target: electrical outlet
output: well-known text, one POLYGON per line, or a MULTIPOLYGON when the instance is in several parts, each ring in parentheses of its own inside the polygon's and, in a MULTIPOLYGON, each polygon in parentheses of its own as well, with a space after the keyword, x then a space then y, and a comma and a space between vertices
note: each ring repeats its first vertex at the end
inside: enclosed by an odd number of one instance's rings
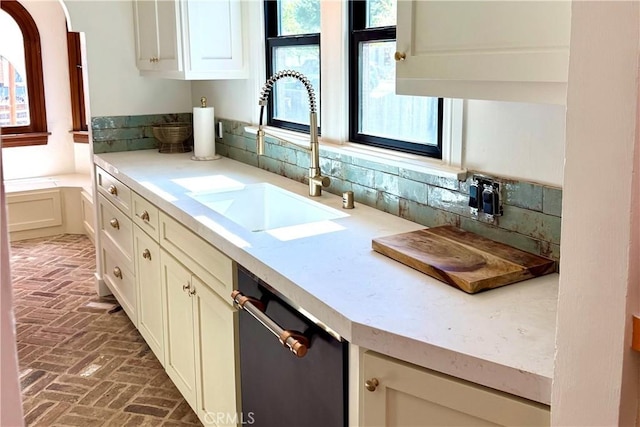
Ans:
POLYGON ((482 218, 488 222, 494 223, 497 217, 503 214, 501 191, 501 183, 493 178, 482 175, 474 175, 472 183, 470 187, 470 204, 472 217, 476 220, 479 216, 479 212, 483 213, 482 218), (477 201, 477 207, 472 205, 472 194, 478 194, 477 201))

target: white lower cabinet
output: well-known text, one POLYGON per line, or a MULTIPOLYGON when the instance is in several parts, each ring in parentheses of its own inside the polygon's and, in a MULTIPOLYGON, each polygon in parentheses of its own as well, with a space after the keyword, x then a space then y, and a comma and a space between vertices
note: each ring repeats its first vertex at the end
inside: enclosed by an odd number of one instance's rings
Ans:
POLYGON ((234 425, 240 420, 238 391, 236 386, 239 375, 236 361, 237 349, 237 311, 224 301, 207 285, 169 254, 161 250, 162 294, 165 317, 165 368, 169 376, 205 425, 225 426, 234 425))
POLYGON ((550 425, 550 412, 549 407, 446 375, 368 351, 363 354, 363 362, 361 388, 362 406, 361 421, 364 426, 475 426, 545 426, 550 425))
POLYGON ((192 273, 166 252, 161 251, 161 275, 163 307, 165 315, 164 325, 165 339, 165 368, 169 376, 192 408, 196 408, 195 359, 195 351, 192 296, 192 273))
POLYGON ((164 366, 164 332, 160 258, 160 245, 150 237, 136 225, 134 225, 134 255, 136 271, 136 280, 138 295, 138 330, 162 365, 164 366))
POLYGON ((230 299, 231 290, 235 288, 235 262, 180 223, 134 192, 116 178, 100 168, 96 168, 98 192, 94 209, 98 211, 100 273, 102 278, 165 369, 168 375, 205 426, 237 426, 243 421, 240 413, 238 347, 238 314, 230 299))
POLYGON ((238 337, 236 332, 238 325, 238 315, 237 310, 225 302, 207 286, 194 276, 192 284, 196 288, 193 296, 195 335, 196 383, 197 391, 197 413, 200 419, 205 425, 222 426, 234 426, 241 422, 239 388, 235 386, 239 379, 238 348, 238 337))

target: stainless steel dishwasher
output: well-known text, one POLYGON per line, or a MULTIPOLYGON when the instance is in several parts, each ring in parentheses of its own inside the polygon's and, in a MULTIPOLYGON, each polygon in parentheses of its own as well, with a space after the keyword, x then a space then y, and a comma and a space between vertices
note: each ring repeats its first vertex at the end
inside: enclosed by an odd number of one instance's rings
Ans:
POLYGON ((347 426, 348 342, 329 332, 315 321, 288 303, 270 286, 242 267, 238 265, 238 289, 231 295, 240 309, 239 320, 239 334, 242 412, 245 420, 251 420, 252 425, 260 427, 291 427, 316 426, 320 427, 347 426))

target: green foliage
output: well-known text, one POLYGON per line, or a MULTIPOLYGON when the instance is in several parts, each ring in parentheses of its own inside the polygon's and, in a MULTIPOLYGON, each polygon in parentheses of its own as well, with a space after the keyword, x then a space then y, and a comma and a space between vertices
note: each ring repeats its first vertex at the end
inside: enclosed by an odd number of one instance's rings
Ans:
POLYGON ((396 25, 396 0, 368 0, 369 27, 388 26, 396 25))
POLYGON ((303 34, 316 33, 320 32, 320 0, 280 0, 281 23, 281 27, 280 31, 282 35, 303 34))

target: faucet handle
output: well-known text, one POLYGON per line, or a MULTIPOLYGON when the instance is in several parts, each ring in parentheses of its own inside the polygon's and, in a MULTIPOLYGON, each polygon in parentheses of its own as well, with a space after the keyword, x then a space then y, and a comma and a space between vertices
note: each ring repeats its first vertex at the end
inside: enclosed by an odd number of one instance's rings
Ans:
POLYGON ((309 179, 317 185, 324 187, 328 187, 330 184, 330 178, 325 176, 319 175, 312 177, 309 179))

